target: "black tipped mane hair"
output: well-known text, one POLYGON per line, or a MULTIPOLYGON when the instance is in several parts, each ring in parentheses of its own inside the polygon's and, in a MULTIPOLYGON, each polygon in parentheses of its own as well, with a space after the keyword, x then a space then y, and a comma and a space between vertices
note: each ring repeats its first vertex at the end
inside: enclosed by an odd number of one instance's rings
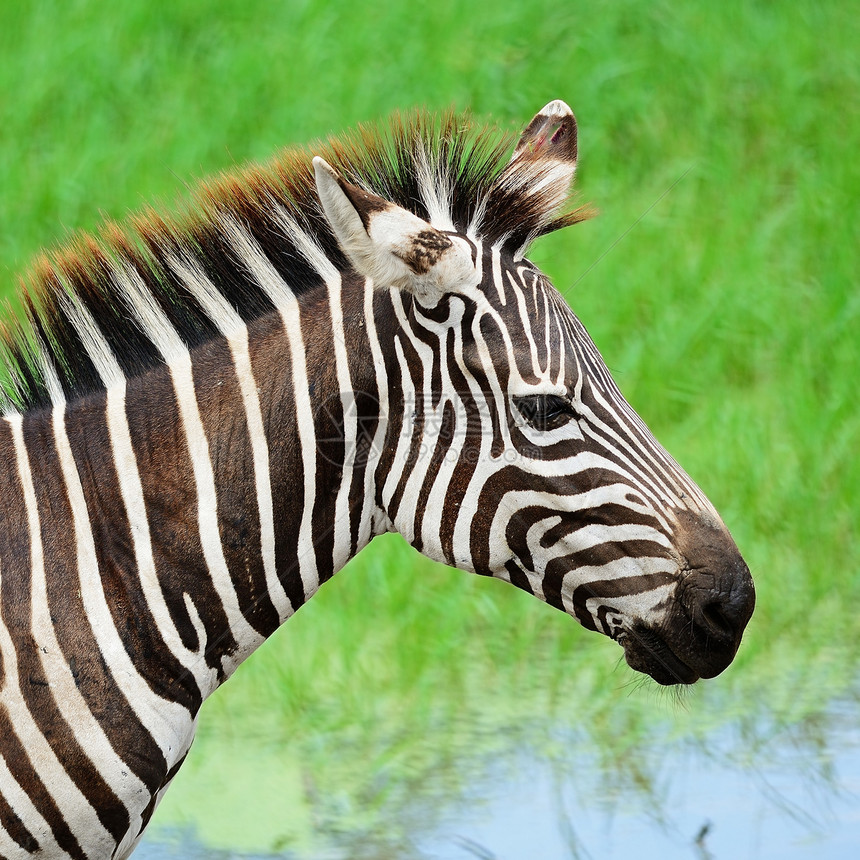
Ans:
POLYGON ((122 226, 107 223, 96 236, 81 234, 57 251, 38 258, 20 289, 26 319, 0 329, 0 403, 8 413, 51 405, 48 361, 53 368, 67 400, 104 388, 67 312, 70 302, 85 308, 103 334, 126 377, 135 376, 162 362, 156 347, 133 319, 115 283, 116 274, 134 270, 190 349, 218 335, 215 327, 165 261, 171 256, 196 262, 246 323, 274 309, 234 254, 221 226, 225 215, 234 218, 257 241, 291 290, 298 296, 320 284, 320 277, 300 254, 278 216, 285 211, 316 241, 339 270, 350 268, 324 218, 315 189, 311 158, 320 154, 348 180, 428 219, 420 187, 422 169, 447 191, 449 217, 458 230, 472 229, 486 242, 517 251, 539 236, 589 217, 582 207, 557 217, 540 193, 508 180, 507 163, 516 138, 491 126, 477 127, 467 114, 415 112, 392 117, 386 125, 360 127, 354 132, 316 146, 286 149, 264 166, 254 165, 201 184, 180 215, 163 217, 149 210, 122 226))

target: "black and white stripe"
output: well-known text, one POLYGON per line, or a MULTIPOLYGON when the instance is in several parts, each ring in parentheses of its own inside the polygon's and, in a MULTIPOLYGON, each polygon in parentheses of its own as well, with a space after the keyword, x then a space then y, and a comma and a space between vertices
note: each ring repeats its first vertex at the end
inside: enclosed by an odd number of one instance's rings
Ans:
POLYGON ((586 332, 548 281, 523 255, 532 238, 585 217, 579 210, 561 216, 577 154, 576 124, 567 105, 553 101, 530 122, 508 162, 501 161, 506 142, 465 128, 463 118, 418 116, 384 134, 330 145, 316 161, 295 153, 200 191, 195 214, 170 223, 152 215, 77 243, 37 266, 28 296, 29 320, 2 339, 5 363, 0 431, 0 698, 0 858, 126 858, 191 746, 200 704, 251 652, 377 534, 394 529, 431 558, 513 583, 622 643, 629 663, 663 683, 689 682, 719 673, 733 658, 754 603, 750 575, 714 508, 625 403, 586 332))

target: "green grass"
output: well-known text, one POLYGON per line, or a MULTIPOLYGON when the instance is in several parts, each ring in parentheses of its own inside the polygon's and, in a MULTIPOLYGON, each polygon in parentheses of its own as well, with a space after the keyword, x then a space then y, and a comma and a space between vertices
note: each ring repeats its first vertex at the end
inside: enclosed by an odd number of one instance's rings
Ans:
MULTIPOLYGON (((281 631, 206 708, 201 747, 209 757, 232 735, 275 738, 324 789, 365 810, 386 802, 367 787, 383 772, 392 791, 418 793, 435 769, 458 774, 471 754, 458 725, 487 725, 482 750, 531 723, 586 725, 596 741, 636 745, 659 723, 689 734, 719 722, 729 699, 768 707, 787 721, 813 712, 856 677, 860 587, 860 411, 857 407, 860 304, 858 273, 860 174, 857 164, 860 19, 851 3, 500 2, 481 10, 456 2, 362 4, 229 2, 9 2, 0 6, 0 279, 7 288, 37 249, 156 198, 171 200, 197 177, 416 104, 465 107, 513 128, 557 96, 572 104, 580 124, 579 194, 599 207, 602 217, 539 242, 532 256, 550 273, 592 333, 625 393, 657 435, 709 494, 735 535, 757 579, 758 607, 737 661, 725 675, 688 697, 685 711, 646 688, 630 695, 614 644, 579 631, 570 619, 509 588, 435 567, 392 539, 380 540, 281 631)), ((203 753, 187 767, 205 774, 203 753)))

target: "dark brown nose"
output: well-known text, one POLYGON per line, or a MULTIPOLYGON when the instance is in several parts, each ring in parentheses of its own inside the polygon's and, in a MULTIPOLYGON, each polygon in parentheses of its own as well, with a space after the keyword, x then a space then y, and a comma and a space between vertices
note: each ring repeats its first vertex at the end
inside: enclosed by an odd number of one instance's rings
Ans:
POLYGON ((745 563, 741 559, 739 564, 733 565, 727 570, 693 569, 687 574, 682 586, 682 602, 693 622, 703 630, 707 636, 722 644, 738 646, 743 632, 752 614, 755 603, 755 594, 751 576, 745 563))
POLYGON ((683 510, 676 514, 678 524, 674 534, 675 544, 681 556, 681 571, 673 597, 668 601, 665 616, 658 625, 649 625, 644 621, 635 622, 622 639, 626 659, 631 668, 644 672, 663 685, 690 684, 701 678, 711 678, 722 672, 732 662, 755 606, 755 589, 749 569, 725 526, 717 517, 708 513, 696 514, 683 510))
POLYGON ((752 615, 755 604, 755 589, 749 569, 724 525, 708 516, 700 517, 685 513, 680 520, 679 546, 686 564, 686 571, 679 586, 678 601, 692 623, 689 632, 689 641, 684 643, 687 658, 702 678, 713 677, 728 666, 738 649, 744 630, 752 615))

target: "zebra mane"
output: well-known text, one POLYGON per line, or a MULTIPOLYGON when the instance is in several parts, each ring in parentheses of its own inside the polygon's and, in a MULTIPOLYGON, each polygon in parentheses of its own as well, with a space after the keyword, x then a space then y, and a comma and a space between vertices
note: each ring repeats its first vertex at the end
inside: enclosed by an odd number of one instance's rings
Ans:
POLYGON ((271 301, 255 282, 235 250, 236 226, 254 239, 287 285, 298 297, 322 283, 320 275, 300 249, 309 238, 340 271, 350 267, 327 225, 316 193, 311 158, 319 154, 350 181, 442 227, 449 227, 520 254, 534 238, 587 218, 585 206, 557 215, 558 190, 541 191, 540 180, 524 184, 507 162, 516 137, 493 126, 477 126, 468 114, 416 112, 395 115, 384 125, 367 126, 315 146, 285 149, 265 165, 251 165, 200 184, 178 214, 163 216, 150 209, 121 224, 108 222, 95 234, 78 234, 61 249, 39 256, 19 288, 25 316, 0 327, 0 410, 7 414, 41 407, 104 389, 104 376, 91 360, 93 326, 108 345, 125 378, 135 377, 166 360, 131 310, 144 304, 172 325, 179 340, 189 349, 219 336, 219 330, 183 282, 182 266, 202 273, 245 323, 273 310, 271 301))

